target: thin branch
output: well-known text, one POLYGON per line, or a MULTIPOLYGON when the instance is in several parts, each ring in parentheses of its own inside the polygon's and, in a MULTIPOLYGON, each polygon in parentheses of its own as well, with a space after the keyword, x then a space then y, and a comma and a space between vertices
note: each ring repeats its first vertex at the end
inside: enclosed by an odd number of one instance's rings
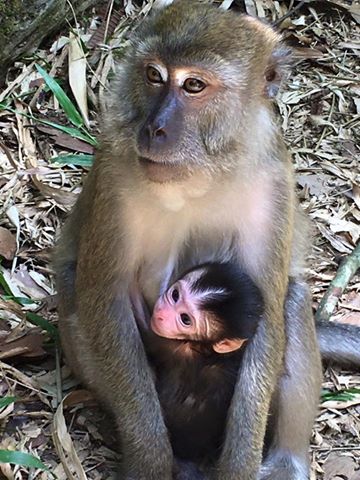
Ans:
POLYGON ((341 264, 334 279, 332 281, 320 303, 315 316, 317 320, 329 320, 340 298, 352 277, 354 276, 356 272, 360 267, 360 242, 352 252, 341 264))

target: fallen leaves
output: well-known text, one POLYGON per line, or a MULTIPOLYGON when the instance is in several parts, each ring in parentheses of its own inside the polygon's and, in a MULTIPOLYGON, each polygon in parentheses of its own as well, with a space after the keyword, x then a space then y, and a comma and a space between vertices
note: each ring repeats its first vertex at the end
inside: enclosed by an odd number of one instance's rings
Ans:
POLYGON ((347 456, 335 453, 331 453, 323 465, 324 475, 324 480, 360 480, 360 470, 358 469, 358 465, 355 461, 351 456, 347 456))
POLYGON ((12 260, 14 257, 17 249, 17 245, 16 238, 8 229, 1 227, 0 228, 0 256, 4 257, 7 260, 12 260))
POLYGON ((62 465, 67 475, 68 480, 88 480, 71 438, 68 432, 63 412, 63 405, 64 399, 58 407, 53 419, 52 435, 55 447, 60 459, 61 459, 62 465))
POLYGON ((16 357, 31 358, 36 359, 43 358, 47 352, 43 349, 44 341, 44 335, 37 331, 24 334, 21 338, 17 338, 13 340, 1 336, 1 330, 0 332, 0 360, 10 359, 16 357))

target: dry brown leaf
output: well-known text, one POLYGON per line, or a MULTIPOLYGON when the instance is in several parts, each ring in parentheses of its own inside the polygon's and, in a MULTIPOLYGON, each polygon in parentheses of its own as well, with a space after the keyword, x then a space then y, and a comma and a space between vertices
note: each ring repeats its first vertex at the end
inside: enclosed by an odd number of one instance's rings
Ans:
POLYGON ((247 14, 255 17, 257 14, 256 4, 254 0, 244 0, 245 5, 245 9, 247 14))
MULTIPOLYGON (((321 407, 330 409, 345 409, 355 405, 360 405, 360 395, 355 398, 356 399, 345 401, 341 401, 331 400, 321 403, 321 407)), ((341 434, 341 430, 340 428, 336 422, 333 422, 333 423, 332 427, 341 434)), ((327 423, 331 423, 329 419, 327 423)))
POLYGON ((17 245, 16 238, 8 229, 1 227, 0 228, 0 256, 4 257, 7 260, 13 260, 14 257, 17 249, 17 245))
POLYGON ((325 174, 309 175, 297 175, 297 183, 303 187, 307 187, 312 195, 314 195, 318 197, 322 194, 326 193, 326 189, 328 188, 328 183, 332 176, 325 174))
POLYGON ((80 404, 93 405, 97 405, 97 403, 93 395, 89 391, 84 389, 79 389, 81 390, 75 390, 69 393, 64 400, 63 404, 64 408, 68 408, 79 405, 80 404))
POLYGON ((6 312, 13 315, 19 319, 24 317, 24 314, 20 305, 15 302, 11 300, 6 300, 0 297, 0 310, 2 317, 4 317, 6 312))
POLYGON ((39 389, 36 380, 26 375, 19 370, 12 366, 0 360, 0 371, 4 374, 9 376, 17 380, 21 384, 30 390, 36 392, 36 393, 43 403, 49 406, 49 402, 45 395, 42 394, 39 389))
POLYGON ((228 10, 231 6, 234 0, 223 0, 219 8, 220 8, 224 10, 228 10))
POLYGON ((360 312, 360 293, 359 293, 355 291, 352 291, 348 293, 344 295, 343 294, 341 306, 347 308, 356 310, 360 312))
POLYGON ((333 480, 337 477, 346 480, 351 480, 357 466, 354 459, 350 456, 346 456, 335 453, 331 453, 323 465, 324 475, 324 480, 333 480))
POLYGON ((80 35, 70 32, 69 39, 69 80, 70 86, 80 111, 86 126, 89 127, 87 96, 86 73, 86 67, 87 65, 85 55, 81 45, 80 35))
POLYGON ((30 332, 24 336, 8 343, 6 339, 0 339, 0 359, 2 360, 11 358, 15 357, 36 358, 41 358, 45 356, 46 352, 42 347, 44 343, 45 337, 40 332, 34 333, 30 332))
POLYGON ((360 6, 358 3, 354 2, 349 6, 349 11, 354 19, 359 25, 360 23, 360 6))
POLYGON ((46 125, 40 125, 40 124, 36 126, 37 130, 47 134, 51 135, 53 141, 56 144, 72 151, 90 154, 94 153, 94 147, 83 141, 79 139, 74 138, 69 135, 54 128, 46 125))
POLYGON ((337 318, 337 322, 355 325, 360 327, 360 312, 349 312, 351 313, 346 313, 344 316, 340 317, 337 318))
POLYGON ((13 280, 16 281, 19 288, 26 296, 35 300, 42 299, 48 294, 47 289, 43 287, 40 283, 35 281, 28 269, 26 265, 21 265, 17 271, 16 271, 12 277, 13 280))
POLYGON ((12 403, 1 409, 0 410, 0 420, 2 420, 4 419, 11 414, 14 410, 14 403, 12 403))
POLYGON ((32 180, 34 184, 44 197, 50 197, 58 203, 62 205, 71 206, 76 202, 77 195, 71 192, 65 191, 61 189, 52 187, 43 183, 38 179, 36 175, 32 176, 32 180))
POLYGON ((329 241, 333 248, 341 253, 346 253, 348 254, 352 252, 352 250, 351 246, 346 243, 348 242, 344 243, 346 242, 338 236, 336 236, 330 233, 328 229, 321 224, 317 222, 317 227, 323 236, 325 238, 329 241))
POLYGON ((354 201, 359 209, 360 209, 360 185, 356 184, 354 184, 352 190, 353 197, 354 201))
POLYGON ((65 398, 58 407, 53 419, 53 427, 52 436, 56 450, 61 460, 64 469, 68 477, 68 480, 87 480, 87 477, 77 454, 70 436, 68 432, 63 412, 63 405, 65 398))

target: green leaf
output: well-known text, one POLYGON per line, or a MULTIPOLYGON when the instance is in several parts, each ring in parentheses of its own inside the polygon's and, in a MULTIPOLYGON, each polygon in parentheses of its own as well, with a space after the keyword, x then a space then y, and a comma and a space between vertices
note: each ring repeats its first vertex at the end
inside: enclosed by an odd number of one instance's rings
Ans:
POLYGON ((26 467, 36 468, 45 471, 49 472, 53 478, 56 478, 54 474, 50 472, 48 468, 36 457, 27 453, 23 452, 6 450, 0 450, 0 463, 9 463, 19 465, 26 467))
POLYGON ((1 409, 13 403, 17 400, 17 397, 6 396, 8 397, 4 397, 0 398, 0 409, 1 409))
POLYGON ((334 391, 334 392, 327 390, 323 390, 321 396, 322 401, 341 401, 345 402, 347 401, 351 401, 355 399, 357 394, 360 394, 360 389, 356 388, 348 388, 350 389, 345 389, 338 391, 334 391))
POLYGON ((352 387, 354 388, 349 388, 345 390, 344 391, 354 394, 360 394, 360 388, 352 387))
POLYGON ((60 340, 59 339, 59 336, 58 329, 44 318, 38 315, 31 312, 28 312, 26 315, 27 320, 34 325, 38 326, 48 333, 49 333, 50 337, 56 341, 60 340))
POLYGON ((42 124, 50 126, 66 133, 75 138, 77 138, 93 146, 97 146, 98 143, 95 137, 90 134, 85 130, 83 132, 77 128, 69 127, 58 124, 48 121, 37 118, 32 115, 26 114, 24 112, 20 112, 7 106, 4 104, 0 103, 0 110, 6 110, 26 117, 42 124))
POLYGON ((95 146, 99 145, 95 137, 89 134, 85 131, 84 133, 76 128, 70 127, 65 126, 44 120, 33 117, 28 116, 28 117, 33 119, 36 121, 46 125, 50 126, 66 133, 75 138, 81 139, 82 140, 91 145, 95 146))
POLYGON ((2 295, 1 298, 3 298, 5 301, 10 300, 11 300, 22 306, 28 305, 32 305, 37 303, 37 301, 30 299, 26 297, 19 297, 11 295, 2 295))
POLYGON ((10 288, 7 283, 1 270, 0 268, 0 286, 2 286, 6 294, 12 297, 13 296, 10 288))
POLYGON ((87 167, 91 167, 93 163, 94 157, 94 155, 82 154, 71 154, 67 155, 60 155, 56 157, 52 157, 51 160, 52 163, 68 164, 82 166, 87 167))
POLYGON ((44 69, 37 64, 35 64, 38 71, 44 79, 47 85, 51 90, 59 102, 68 118, 76 127, 81 127, 83 124, 83 120, 80 114, 70 99, 62 88, 56 81, 56 80, 49 75, 44 69))

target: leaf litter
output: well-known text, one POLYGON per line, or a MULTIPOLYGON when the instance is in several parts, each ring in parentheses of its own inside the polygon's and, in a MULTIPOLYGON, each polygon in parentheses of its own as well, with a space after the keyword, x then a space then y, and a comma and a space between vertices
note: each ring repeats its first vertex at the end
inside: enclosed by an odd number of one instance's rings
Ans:
MULTIPOLYGON (((127 0, 121 9, 112 1, 96 10, 88 20, 78 18, 75 28, 69 27, 38 49, 35 57, 23 62, 17 61, 8 73, 6 84, 0 94, 0 253, 2 260, 0 276, 0 450, 28 453, 39 459, 60 479, 108 479, 116 465, 115 441, 111 428, 90 394, 81 388, 62 362, 56 331, 56 295, 50 260, 55 239, 66 216, 75 201, 87 172, 95 144, 93 140, 98 131, 98 115, 105 107, 109 79, 113 76, 116 59, 121 58, 130 31, 138 25, 151 8, 152 0, 141 2, 127 0), (48 84, 41 68, 54 78, 72 105, 48 84)), ((360 238, 360 11, 357 3, 345 0, 321 2, 310 1, 298 2, 259 0, 233 1, 215 2, 223 8, 231 8, 264 18, 277 27, 294 50, 295 64, 287 85, 279 95, 277 105, 286 141, 292 154, 297 173, 297 187, 302 207, 312 219, 314 244, 310 254, 308 271, 315 309, 334 276, 341 261, 354 247, 360 238)), ((326 392, 313 432, 311 449, 312 479, 329 480, 337 479, 360 480, 360 372, 343 371, 327 367, 323 387, 326 392)), ((360 325, 360 277, 356 274, 342 296, 333 319, 360 325)), ((36 463, 29 466, 0 462, 0 477, 7 479, 45 479, 53 477, 36 463)))

